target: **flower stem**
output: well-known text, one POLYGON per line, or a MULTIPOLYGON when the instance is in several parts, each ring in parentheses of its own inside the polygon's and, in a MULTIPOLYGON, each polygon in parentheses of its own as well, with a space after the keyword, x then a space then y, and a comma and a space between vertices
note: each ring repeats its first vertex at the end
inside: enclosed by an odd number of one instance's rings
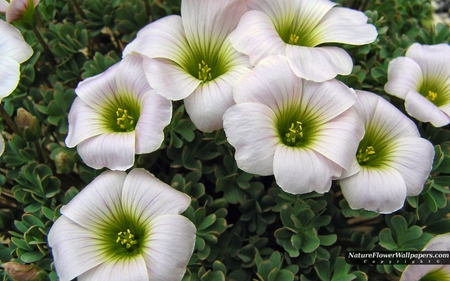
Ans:
POLYGON ((2 117, 7 123, 10 128, 15 134, 20 135, 18 127, 11 117, 8 114, 5 110, 2 103, 1 105, 0 103, 0 113, 2 116, 2 117))
POLYGON ((38 29, 34 28, 33 27, 33 32, 41 45, 44 49, 45 53, 49 56, 53 65, 56 65, 56 62, 54 56, 49 47, 40 33, 38 29))
POLYGON ((38 140, 34 142, 34 145, 38 153, 39 161, 42 163, 47 164, 48 162, 48 157, 44 152, 39 141, 40 140, 38 140))
POLYGON ((72 0, 73 3, 76 10, 83 20, 87 20, 87 18, 86 14, 85 14, 77 0, 72 0))

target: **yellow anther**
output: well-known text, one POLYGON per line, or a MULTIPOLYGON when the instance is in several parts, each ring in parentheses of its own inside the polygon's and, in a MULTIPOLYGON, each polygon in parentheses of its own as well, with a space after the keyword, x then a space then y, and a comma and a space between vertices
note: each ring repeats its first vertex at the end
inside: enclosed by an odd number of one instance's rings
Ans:
POLYGON ((120 129, 128 131, 130 131, 134 130, 134 126, 131 126, 134 124, 134 120, 132 116, 128 115, 128 111, 121 108, 118 108, 118 110, 116 112, 117 119, 116 117, 117 122, 116 124, 118 125, 120 129))
POLYGON ((121 243, 119 244, 124 245, 126 249, 130 249, 132 246, 138 244, 138 240, 133 238, 135 238, 135 237, 128 228, 127 231, 121 232, 118 233, 118 236, 116 240, 116 243, 121 243))
POLYGON ((428 91, 428 96, 427 94, 426 99, 428 99, 430 101, 434 101, 437 97, 437 93, 436 93, 432 91, 428 91))
POLYGON ((291 123, 291 125, 288 132, 285 135, 285 141, 290 145, 294 145, 298 144, 300 140, 303 136, 303 133, 302 122, 298 121, 294 122, 296 123, 291 123))
POLYGON ((374 150, 373 146, 369 146, 365 149, 364 153, 361 148, 360 150, 359 148, 358 153, 356 156, 357 160, 359 164, 364 164, 370 160, 369 155, 371 155, 375 154, 375 150, 374 150))
POLYGON ((207 80, 212 80, 211 69, 206 63, 203 59, 198 65, 199 69, 198 74, 198 79, 203 81, 204 82, 209 81, 207 80))
POLYGON ((292 34, 291 33, 290 38, 288 44, 297 44, 299 37, 298 35, 292 34))

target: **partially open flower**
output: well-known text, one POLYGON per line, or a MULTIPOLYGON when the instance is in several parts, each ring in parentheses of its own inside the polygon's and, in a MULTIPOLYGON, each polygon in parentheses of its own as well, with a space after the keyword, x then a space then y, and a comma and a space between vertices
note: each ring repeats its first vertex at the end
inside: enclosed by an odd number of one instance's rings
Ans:
MULTIPOLYGON (((417 263, 415 264, 411 264, 406 267, 401 277, 400 281, 410 281, 414 280, 427 281, 439 281, 450 280, 450 264, 421 264, 417 263)), ((438 235, 433 238, 427 243, 422 251, 442 251, 448 253, 450 252, 450 233, 445 233, 447 234, 438 235)))
POLYGON ((234 104, 232 90, 235 81, 244 75, 249 73, 251 66, 247 56, 238 52, 232 47, 228 37, 231 32, 237 25, 241 16, 247 9, 245 1, 241 0, 226 0, 222 1, 200 0, 182 0, 181 5, 181 16, 173 15, 165 17, 148 25, 139 31, 135 40, 128 44, 124 51, 124 55, 137 52, 148 57, 144 62, 144 70, 151 86, 160 94, 171 100, 184 100, 186 110, 195 126, 202 131, 211 131, 222 128, 222 117, 225 110, 234 104))
POLYGON ((192 222, 180 214, 190 205, 190 197, 165 184, 143 169, 135 169, 128 173, 116 171, 107 171, 98 176, 65 206, 61 210, 62 216, 57 219, 48 234, 48 243, 52 249, 56 270, 61 281, 69 281, 77 277, 78 281, 89 280, 130 281, 180 281, 186 270, 186 266, 192 254, 195 242, 196 230, 192 222))
POLYGON ((156 93, 149 85, 144 75, 142 67, 142 59, 140 55, 134 54, 126 57, 119 63, 111 67, 102 74, 87 79, 81 82, 75 90, 78 96, 75 100, 69 113, 69 132, 65 142, 68 147, 77 146, 78 153, 87 165, 97 169, 107 167, 113 170, 126 170, 134 164, 135 154, 149 153, 158 149, 164 138, 163 129, 171 122, 172 106, 170 101, 156 93))
POLYGON ((429 122, 436 127, 441 127, 450 123, 450 46, 446 43, 435 45, 422 45, 418 43, 414 43, 408 49, 405 57, 399 57, 392 60, 389 65, 388 72, 388 81, 385 86, 385 91, 390 94, 405 100, 405 107, 408 114, 420 121, 425 122, 429 122))
POLYGON ((33 53, 32 48, 26 43, 19 30, 10 24, 0 19, 0 85, 1 83, 0 92, 0 101, 7 96, 9 96, 16 88, 19 82, 20 76, 20 64, 29 59, 33 53))
POLYGON ((12 22, 24 19, 29 22, 34 15, 34 11, 35 7, 39 4, 40 0, 11 0, 9 3, 4 0, 0 0, 0 13, 6 14, 6 19, 8 22, 12 22))
POLYGON ((367 17, 362 12, 342 7, 333 7, 337 4, 327 0, 247 0, 250 10, 243 15, 236 30, 229 36, 234 47, 239 51, 249 56, 251 62, 254 66, 262 59, 271 55, 282 55, 287 57, 290 66, 296 75, 304 79, 320 82, 334 78, 338 74, 346 75, 351 73, 353 65, 352 59, 343 48, 328 46, 329 43, 343 43, 355 45, 360 45, 373 42, 377 36, 377 32, 374 26, 367 23, 367 17))
POLYGON ((428 178, 434 155, 434 147, 429 141, 421 138, 416 125, 395 107, 387 101, 375 94, 363 91, 357 91, 357 100, 355 106, 359 111, 365 127, 365 134, 360 143, 351 169, 344 172, 340 181, 342 191, 351 208, 356 209, 364 208, 364 209, 381 213, 392 213, 403 206, 406 196, 416 196, 422 191, 424 182, 428 178))
POLYGON ((250 75, 244 77, 236 83, 234 93, 236 104, 228 109, 224 115, 224 127, 229 143, 235 147, 236 151, 235 157, 239 168, 247 172, 260 175, 274 175, 278 185, 286 192, 298 194, 314 191, 321 193, 328 191, 333 178, 341 176, 342 168, 350 169, 359 142, 364 134, 363 125, 359 120, 359 116, 353 105, 356 99, 355 92, 337 80, 331 80, 321 83, 304 80, 296 76, 291 70, 285 57, 273 56, 262 60, 253 70, 250 75))

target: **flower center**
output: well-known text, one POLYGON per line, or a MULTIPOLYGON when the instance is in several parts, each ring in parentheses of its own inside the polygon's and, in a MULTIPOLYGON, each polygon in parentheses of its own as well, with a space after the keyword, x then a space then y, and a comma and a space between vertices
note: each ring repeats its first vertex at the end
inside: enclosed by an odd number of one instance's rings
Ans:
POLYGON ((122 231, 117 234, 117 236, 116 243, 117 243, 121 245, 128 251, 134 251, 137 247, 138 249, 138 242, 139 242, 131 232, 130 229, 127 229, 127 231, 122 231))
POLYGON ((116 112, 117 124, 119 128, 123 131, 128 132, 133 131, 135 128, 135 122, 133 117, 129 115, 127 110, 126 109, 118 108, 118 109, 116 112))
POLYGON ((212 80, 211 69, 208 65, 203 59, 198 65, 199 70, 198 71, 198 79, 203 81, 204 82, 212 80))
POLYGON ((421 278, 419 281, 427 281, 444 280, 449 280, 450 278, 450 273, 448 272, 444 269, 437 269, 439 270, 431 271, 421 278))
POLYGON ((292 34, 291 33, 290 38, 288 42, 288 44, 294 45, 297 44, 298 40, 299 40, 299 36, 294 34, 292 34))
POLYGON ((303 133, 302 122, 298 121, 294 122, 296 123, 291 123, 291 125, 288 131, 283 139, 284 143, 289 146, 299 146, 303 137, 303 133))
POLYGON ((426 99, 429 99, 427 100, 434 102, 437 97, 437 93, 436 93, 432 91, 428 91, 428 96, 427 94, 426 99))
POLYGON ((364 153, 361 148, 360 150, 359 148, 358 153, 356 156, 357 160, 360 165, 366 165, 369 161, 370 160, 369 155, 371 155, 375 154, 375 150, 374 150, 373 146, 369 146, 365 149, 364 153))

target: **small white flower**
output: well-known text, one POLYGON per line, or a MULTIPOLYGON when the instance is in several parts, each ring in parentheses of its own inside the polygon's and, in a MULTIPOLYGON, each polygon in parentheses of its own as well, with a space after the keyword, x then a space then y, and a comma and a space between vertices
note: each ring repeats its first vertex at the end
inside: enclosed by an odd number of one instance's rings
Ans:
POLYGON ((234 93, 236 104, 228 109, 224 115, 224 127, 229 143, 235 147, 236 151, 235 157, 239 168, 247 172, 260 175, 274 175, 277 183, 286 192, 298 194, 314 191, 321 193, 328 191, 331 185, 332 178, 341 176, 342 168, 350 169, 359 142, 364 134, 363 126, 353 105, 356 99, 355 92, 337 80, 331 80, 321 83, 304 80, 296 76, 291 70, 285 57, 273 56, 262 60, 253 70, 250 75, 244 77, 236 83, 234 93))
POLYGON ((334 78, 338 74, 346 75, 351 73, 353 65, 352 59, 342 48, 331 46, 321 46, 322 44, 335 43, 342 43, 360 45, 373 42, 377 36, 377 32, 374 26, 367 23, 367 18, 362 12, 340 7, 333 7, 337 4, 327 0, 247 0, 250 10, 243 15, 236 30, 229 36, 234 47, 239 51, 249 56, 251 62, 254 66, 262 59, 271 55, 282 55, 287 57, 290 66, 296 75, 304 79, 320 82, 334 78))
POLYGON ((173 15, 165 17, 148 25, 139 31, 135 40, 128 44, 124 51, 125 56, 135 51, 148 57, 144 62, 144 71, 151 86, 160 94, 171 100, 184 100, 186 111, 197 128, 202 131, 211 131, 222 128, 222 117, 225 110, 234 104, 232 92, 232 88, 236 80, 242 76, 249 73, 251 67, 248 57, 236 51, 230 43, 228 36, 237 25, 241 16, 248 9, 244 0, 224 0, 220 1, 202 0, 182 0, 181 5, 181 16, 173 15))
POLYGON ((431 143, 421 137, 415 124, 388 101, 372 93, 363 91, 357 91, 357 100, 355 106, 360 114, 365 127, 365 134, 359 145, 352 169, 344 172, 340 182, 342 191, 351 208, 356 209, 363 208, 367 210, 383 213, 390 213, 399 209, 403 206, 406 196, 416 196, 422 191, 424 182, 428 178, 434 155, 434 149, 431 143))
POLYGON ((0 19, 0 85, 1 83, 0 92, 0 101, 11 94, 16 88, 19 82, 20 76, 20 64, 29 59, 33 53, 32 48, 26 43, 19 30, 10 24, 0 19))
POLYGON ((196 228, 186 217, 179 215, 190 205, 190 197, 165 184, 143 169, 135 169, 128 173, 116 171, 107 171, 98 176, 65 206, 61 210, 62 216, 56 220, 48 235, 48 243, 52 249, 56 270, 61 281, 69 281, 77 277, 78 281, 89 280, 130 281, 178 281, 182 279, 195 244, 196 228))
MULTIPOLYGON (((450 264, 418 264, 411 264, 406 267, 401 277, 400 281, 414 281, 412 280, 431 281, 450 280, 450 264)), ((448 253, 450 252, 450 233, 445 233, 447 234, 438 235, 433 238, 427 243, 422 251, 442 251, 448 253)))
POLYGON ((388 70, 388 81, 385 86, 385 91, 390 94, 405 100, 405 108, 409 115, 423 122, 429 122, 436 127, 441 127, 450 123, 450 46, 446 43, 435 45, 422 45, 418 43, 414 43, 408 49, 406 53, 406 57, 399 57, 392 60, 389 65, 388 70))
POLYGON ((149 85, 143 73, 141 56, 136 54, 125 57, 121 62, 111 67, 102 74, 87 79, 81 82, 75 90, 78 96, 75 100, 69 112, 69 132, 65 142, 68 147, 77 146, 78 153, 87 165, 97 169, 105 167, 114 170, 126 170, 134 164, 135 154, 149 153, 158 149, 164 138, 163 129, 171 122, 172 106, 170 101, 156 93, 149 85))

